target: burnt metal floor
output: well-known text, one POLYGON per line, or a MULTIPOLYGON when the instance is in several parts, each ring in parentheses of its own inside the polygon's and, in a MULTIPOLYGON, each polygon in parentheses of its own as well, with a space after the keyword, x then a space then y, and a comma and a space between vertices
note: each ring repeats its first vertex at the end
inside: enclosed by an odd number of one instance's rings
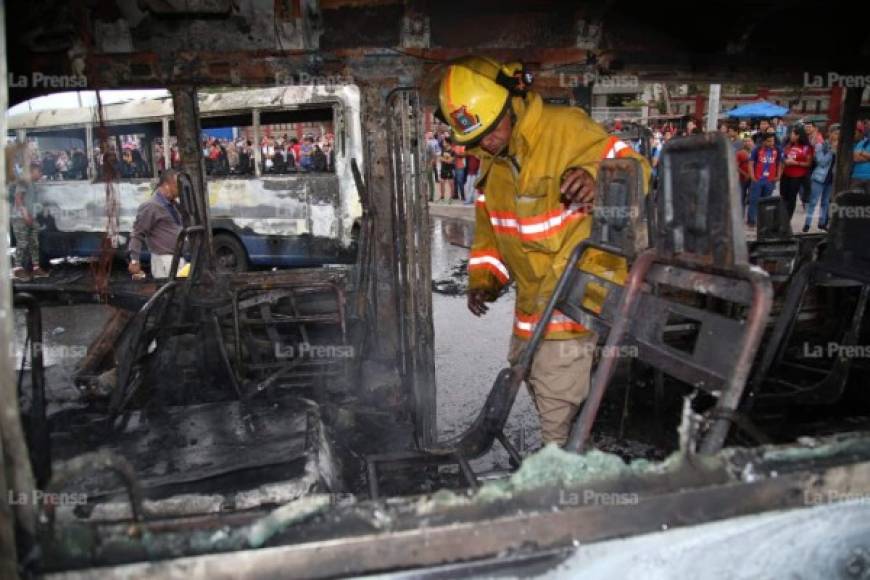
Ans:
MULTIPOLYGON (((102 415, 85 414, 79 411, 59 413, 52 418, 52 449, 55 468, 62 468, 63 461, 85 452, 107 450, 123 458, 132 466, 145 498, 155 499, 181 493, 211 493, 238 492, 278 480, 287 481, 305 477, 313 465, 322 465, 320 456, 328 446, 318 405, 293 396, 270 400, 218 402, 182 407, 165 407, 153 412, 138 410, 131 413, 123 429, 112 431, 102 415)), ((71 485, 94 499, 123 492, 112 473, 92 470, 71 485)), ((325 469, 311 480, 308 491, 325 491, 336 485, 333 470, 325 469)))

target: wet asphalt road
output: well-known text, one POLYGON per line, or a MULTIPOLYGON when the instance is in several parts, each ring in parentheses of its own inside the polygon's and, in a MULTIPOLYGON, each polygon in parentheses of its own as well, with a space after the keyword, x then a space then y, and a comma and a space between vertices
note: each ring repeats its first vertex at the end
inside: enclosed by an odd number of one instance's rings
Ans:
MULTIPOLYGON (((515 295, 513 288, 493 304, 485 316, 477 318, 467 310, 464 292, 468 278, 454 275, 457 267, 467 260, 468 248, 457 244, 470 244, 473 228, 473 223, 435 217, 431 217, 432 248, 432 277, 434 281, 449 279, 456 282, 458 295, 448 295, 437 292, 433 293, 433 303, 439 439, 443 439, 458 433, 472 422, 480 410, 498 372, 505 367, 512 327, 515 295)), ((537 448, 541 444, 537 415, 529 395, 523 387, 520 392, 509 419, 506 430, 508 437, 521 452, 537 448)), ((477 462, 476 469, 487 469, 507 466, 507 456, 497 443, 494 452, 477 462)))

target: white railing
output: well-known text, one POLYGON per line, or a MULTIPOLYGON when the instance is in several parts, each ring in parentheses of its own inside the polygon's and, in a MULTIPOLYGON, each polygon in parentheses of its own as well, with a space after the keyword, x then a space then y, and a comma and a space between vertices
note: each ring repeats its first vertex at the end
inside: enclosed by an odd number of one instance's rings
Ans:
POLYGON ((637 119, 646 116, 647 107, 592 107, 591 113, 594 120, 599 122, 617 119, 626 120, 637 119))

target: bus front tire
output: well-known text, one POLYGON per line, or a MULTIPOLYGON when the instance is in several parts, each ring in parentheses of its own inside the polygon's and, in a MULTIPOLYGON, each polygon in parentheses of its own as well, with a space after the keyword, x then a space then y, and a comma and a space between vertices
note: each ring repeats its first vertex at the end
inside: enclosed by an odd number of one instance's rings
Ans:
POLYGON ((213 241, 214 252, 218 271, 225 272, 244 272, 248 270, 248 262, 246 250, 237 238, 232 235, 224 233, 214 234, 213 241))

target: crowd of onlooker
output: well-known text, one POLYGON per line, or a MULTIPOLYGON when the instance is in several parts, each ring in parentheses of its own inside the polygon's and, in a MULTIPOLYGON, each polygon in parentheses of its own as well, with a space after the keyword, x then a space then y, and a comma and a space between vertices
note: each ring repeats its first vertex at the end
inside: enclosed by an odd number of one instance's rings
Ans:
MULTIPOLYGON (((827 230, 840 133, 838 123, 821 129, 808 120, 788 124, 780 116, 769 119, 726 121, 719 124, 719 131, 726 135, 734 150, 743 202, 743 218, 748 226, 756 226, 759 199, 778 194, 783 200, 790 220, 799 200, 806 213, 803 231, 809 231, 818 210, 817 227, 827 230)), ((476 196, 475 183, 481 162, 461 145, 452 143, 450 129, 440 128, 425 134, 425 149, 429 178, 430 200, 450 203, 455 199, 472 205, 476 196)), ((647 155, 643 139, 626 139, 634 149, 650 158, 655 180, 662 146, 673 137, 703 133, 702 129, 692 119, 678 125, 670 122, 653 126, 647 155)), ((870 118, 857 123, 853 152, 853 166, 850 187, 870 191, 870 118)), ((623 132, 622 122, 616 120, 604 125, 612 134, 623 132)))
MULTIPOLYGON (((96 172, 95 178, 100 180, 110 176, 112 179, 123 178, 153 178, 153 169, 137 144, 126 143, 122 146, 120 156, 114 143, 103 145, 96 144, 93 151, 94 168, 96 172), (103 154, 102 149, 107 150, 103 154)), ((50 149, 42 150, 36 141, 30 141, 28 145, 29 150, 27 155, 33 164, 39 165, 41 180, 46 181, 73 180, 85 180, 90 178, 87 155, 81 146, 68 149, 50 149)))
MULTIPOLYGON (((313 135, 306 135, 302 140, 280 136, 264 136, 260 143, 260 170, 263 175, 303 172, 334 172, 335 159, 333 134, 328 133, 316 140, 313 135)), ((225 139, 214 137, 206 137, 201 141, 207 174, 215 176, 242 175, 253 175, 256 155, 255 147, 250 140, 243 137, 236 139, 225 139)), ((154 172, 148 156, 138 142, 124 142, 119 156, 116 144, 112 143, 103 146, 105 153, 97 143, 94 149, 94 166, 97 180, 109 179, 154 178, 154 172)), ((82 148, 40 151, 36 143, 31 141, 29 158, 40 165, 42 180, 80 180, 89 178, 87 155, 82 148)), ((157 160, 157 172, 162 172, 168 167, 163 145, 158 140, 154 144, 154 154, 157 160)), ((177 144, 169 147, 169 168, 180 169, 181 159, 177 144)))
POLYGON ((41 152, 37 151, 33 152, 31 159, 38 159, 41 171, 42 179, 49 180, 86 179, 87 175, 87 156, 80 148, 73 148, 68 150, 49 150, 41 152))
MULTIPOLYGON (((316 141, 313 135, 307 135, 300 141, 297 137, 263 135, 259 145, 260 159, 260 170, 262 174, 284 174, 300 172, 329 172, 334 171, 335 160, 333 135, 328 133, 316 141)), ((216 176, 225 175, 250 175, 255 173, 254 167, 256 156, 255 148, 251 140, 241 137, 234 139, 224 139, 216 137, 208 137, 202 142, 207 174, 216 176)))
MULTIPOLYGON (((32 163, 40 166, 41 181, 78 180, 84 180, 89 178, 87 155, 82 148, 58 149, 41 150, 35 142, 31 142, 28 156, 32 163)), ((126 178, 143 177, 151 177, 151 171, 138 148, 125 148, 119 158, 114 147, 110 147, 106 154, 101 154, 99 146, 94 149, 95 166, 98 179, 104 177, 106 168, 110 165, 114 168, 113 176, 126 178)))
MULTIPOLYGON (((790 220, 799 200, 806 212, 803 231, 809 231, 818 208, 817 226, 823 230, 827 229, 840 132, 840 126, 834 123, 822 131, 812 121, 802 121, 789 125, 780 117, 769 120, 724 122, 719 125, 719 131, 726 134, 734 149, 740 182, 746 225, 756 226, 759 199, 777 194, 783 199, 790 220)), ((857 124, 850 187, 867 190, 870 194, 870 118, 857 124)), ((680 130, 669 124, 654 128, 651 146, 651 157, 655 176, 662 146, 673 137, 701 133, 701 129, 691 120, 680 130)))
POLYGON ((476 196, 475 184, 479 169, 480 161, 477 157, 466 152, 465 146, 453 143, 450 137, 451 133, 449 129, 435 131, 429 131, 425 133, 425 151, 429 172, 430 200, 450 203, 455 199, 470 205, 474 203, 476 196))
POLYGON ((120 157, 114 146, 109 145, 105 153, 102 152, 100 147, 95 147, 94 153, 96 174, 98 180, 125 178, 123 179, 142 178, 153 178, 153 169, 138 146, 129 145, 122 147, 120 157))

